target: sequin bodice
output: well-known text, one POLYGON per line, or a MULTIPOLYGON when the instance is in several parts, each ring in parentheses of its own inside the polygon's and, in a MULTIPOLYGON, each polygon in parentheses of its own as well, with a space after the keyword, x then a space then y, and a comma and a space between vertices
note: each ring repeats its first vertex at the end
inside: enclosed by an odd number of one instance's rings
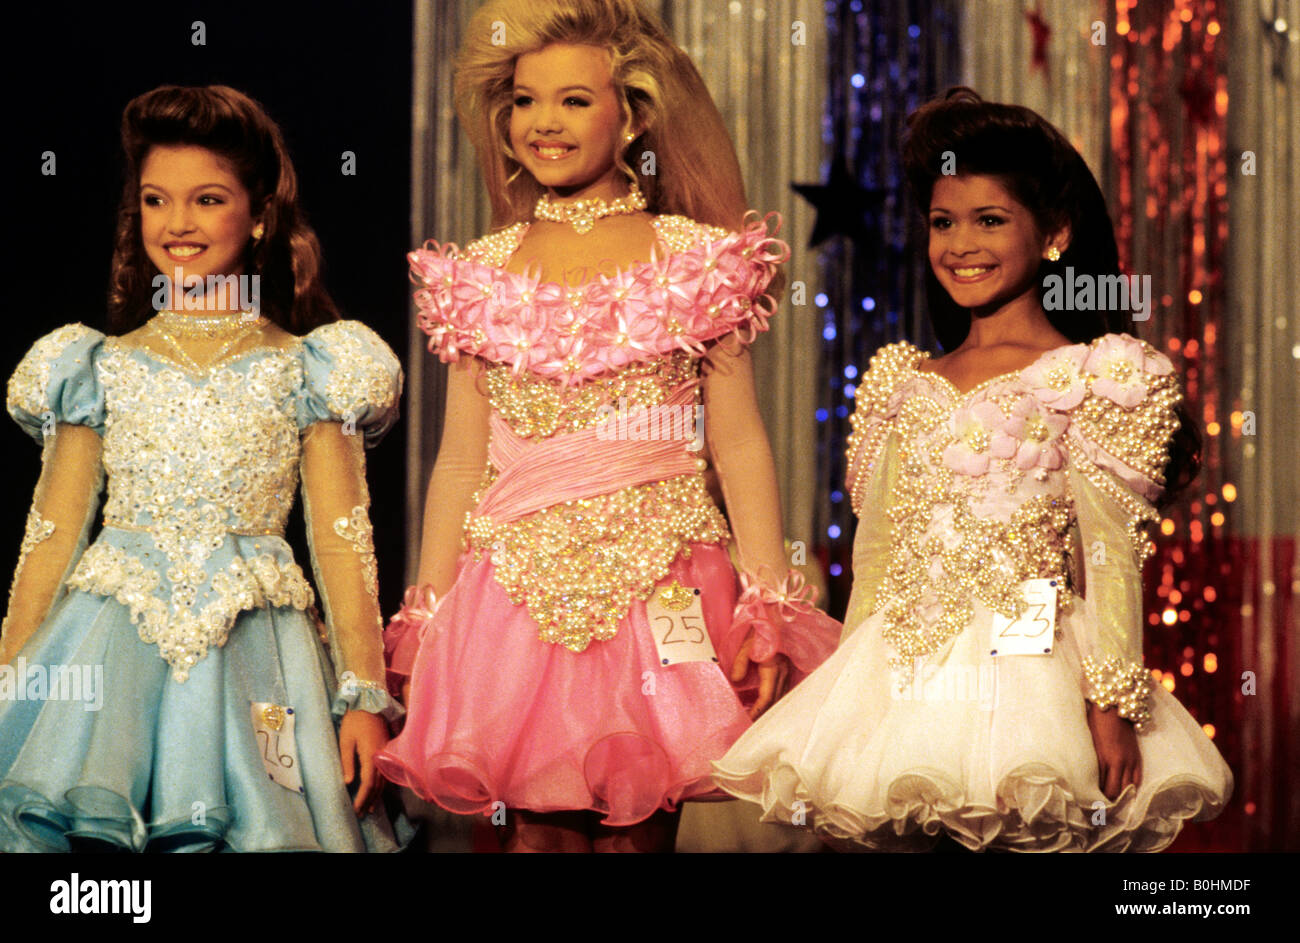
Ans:
POLYGON ((102 435, 102 464, 108 482, 101 534, 81 555, 66 583, 72 588, 117 599, 129 608, 142 640, 155 645, 181 682, 211 647, 223 646, 241 610, 277 606, 309 609, 316 597, 282 535, 298 491, 303 431, 316 422, 335 421, 375 442, 395 419, 401 369, 379 337, 358 322, 342 321, 321 326, 306 336, 244 350, 205 367, 177 362, 139 342, 104 336, 81 325, 66 325, 37 342, 12 376, 8 392, 8 410, 32 434, 47 441, 61 422, 93 427, 102 435))
POLYGON ((103 519, 107 525, 139 528, 153 533, 160 546, 175 546, 181 558, 200 561, 202 545, 221 542, 227 532, 282 536, 298 483, 299 437, 294 396, 302 386, 301 357, 294 351, 263 348, 200 375, 160 360, 153 354, 110 340, 98 365, 108 413, 103 440, 103 458, 109 484, 103 519))
MULTIPOLYGON (((729 539, 727 524, 709 494, 699 471, 558 503, 514 521, 500 523, 471 512, 467 524, 468 547, 472 552, 491 555, 495 577, 513 602, 526 604, 538 625, 540 638, 581 652, 593 640, 610 640, 633 599, 646 599, 678 554, 689 556, 691 543, 714 543, 729 539)), ((508 366, 489 369, 488 386, 493 408, 518 435, 542 438, 576 432, 606 420, 614 436, 621 418, 623 435, 640 418, 649 437, 651 420, 669 436, 693 426, 695 396, 687 407, 662 407, 671 392, 697 380, 697 360, 682 353, 625 367, 604 378, 572 389, 532 375, 516 376, 508 366)), ((495 480, 499 470, 489 464, 484 477, 485 488, 495 480)))
POLYGON ((1052 350, 1024 370, 997 377, 963 394, 939 374, 920 369, 927 355, 905 342, 884 347, 874 358, 860 386, 849 444, 849 486, 857 514, 880 514, 888 531, 888 560, 874 598, 873 612, 884 611, 883 633, 893 648, 895 668, 938 651, 972 620, 975 600, 1011 618, 1022 608, 1019 587, 1023 580, 1039 577, 1059 578, 1058 611, 1069 612, 1079 588, 1074 508, 1067 473, 1072 466, 1121 503, 1129 517, 1129 533, 1139 560, 1146 555, 1148 541, 1141 525, 1155 516, 1147 498, 1159 493, 1168 440, 1178 425, 1173 411, 1181 397, 1168 359, 1128 335, 1108 335, 1093 342, 1052 350), (863 506, 888 445, 896 482, 883 507, 863 506))

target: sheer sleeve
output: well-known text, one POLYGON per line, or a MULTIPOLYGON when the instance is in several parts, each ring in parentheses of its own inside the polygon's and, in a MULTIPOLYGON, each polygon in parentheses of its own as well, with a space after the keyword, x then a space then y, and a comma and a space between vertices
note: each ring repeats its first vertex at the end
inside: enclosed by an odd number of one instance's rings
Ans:
POLYGON ((42 454, 42 469, 29 513, 10 592, 7 614, 0 628, 0 663, 9 663, 42 622, 60 593, 68 576, 84 551, 98 506, 98 496, 103 483, 100 436, 89 427, 60 424, 48 438, 42 454))
POLYGON ((1085 367, 1088 390, 1070 418, 1068 479, 1078 523, 1083 562, 1084 632, 1080 642, 1084 663, 1084 696, 1103 710, 1118 705, 1119 713, 1141 730, 1146 720, 1150 678, 1142 664, 1142 565, 1152 549, 1145 525, 1159 518, 1152 501, 1161 494, 1170 441, 1179 424, 1175 410, 1182 397, 1170 362, 1148 345, 1125 335, 1108 335, 1095 346, 1085 367))
POLYGON ((30 508, 11 587, 7 613, 0 627, 0 663, 10 661, 38 628, 63 590, 63 584, 84 550, 96 514, 102 481, 101 440, 105 416, 102 388, 95 373, 95 358, 105 339, 103 334, 78 323, 62 327, 39 339, 27 353, 8 382, 6 407, 16 422, 42 446, 42 469, 30 508))
MULTIPOLYGON (((705 434, 722 489, 741 564, 741 593, 730 630, 717 646, 721 664, 730 666, 748 635, 756 636, 750 655, 752 662, 763 663, 782 653, 790 660, 796 680, 810 672, 829 656, 836 646, 843 626, 814 607, 810 588, 804 585, 801 575, 792 569, 784 551, 782 514, 772 455, 755 396, 751 357, 747 349, 735 354, 718 345, 713 348, 704 381, 705 434)), ((742 692, 758 686, 757 672, 753 667, 739 686, 742 692)))
POLYGON ((403 375, 395 355, 375 333, 358 321, 337 321, 315 329, 303 339, 304 387, 299 409, 302 432, 301 482, 306 526, 317 588, 322 599, 328 644, 340 686, 333 707, 337 714, 356 708, 396 719, 402 710, 389 695, 385 682, 382 631, 364 449, 377 443, 396 420, 403 375))
POLYGON ((886 512, 897 477, 898 447, 897 437, 891 434, 892 419, 897 413, 903 397, 900 386, 914 370, 921 354, 908 342, 898 342, 881 347, 872 357, 857 386, 846 455, 846 488, 852 508, 858 520, 853 549, 853 586, 847 608, 843 634, 846 639, 874 610, 875 596, 887 570, 892 527, 886 512))
POLYGON ((385 642, 391 678, 395 683, 410 675, 421 633, 428 624, 438 600, 451 588, 464 545, 465 516, 473 509, 475 494, 482 482, 488 461, 490 402, 480 384, 483 374, 483 362, 474 357, 462 357, 450 365, 442 436, 425 500, 419 570, 416 584, 408 589, 405 603, 386 631, 385 642))
POLYGON ((857 489, 857 498, 860 502, 852 555, 853 577, 852 591, 847 605, 842 639, 851 634, 869 617, 874 609, 876 594, 887 572, 892 528, 887 512, 889 498, 897 478, 897 438, 891 435, 884 441, 867 481, 857 489))
POLYGON ((337 714, 353 708, 386 714, 394 719, 400 712, 388 695, 385 681, 381 620, 378 601, 377 569, 369 515, 369 493, 366 485, 363 440, 359 434, 347 434, 342 423, 321 422, 308 427, 302 439, 302 489, 307 533, 318 591, 322 600, 330 650, 340 685, 334 707, 337 714))

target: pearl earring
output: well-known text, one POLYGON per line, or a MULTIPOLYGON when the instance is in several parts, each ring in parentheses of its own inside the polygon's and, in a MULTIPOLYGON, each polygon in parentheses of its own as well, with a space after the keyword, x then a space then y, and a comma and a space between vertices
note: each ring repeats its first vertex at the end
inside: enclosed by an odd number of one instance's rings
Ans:
POLYGON ((1057 247, 1053 246, 1046 252, 1046 258, 1052 262, 1056 262, 1060 260, 1061 256, 1061 252, 1057 247))

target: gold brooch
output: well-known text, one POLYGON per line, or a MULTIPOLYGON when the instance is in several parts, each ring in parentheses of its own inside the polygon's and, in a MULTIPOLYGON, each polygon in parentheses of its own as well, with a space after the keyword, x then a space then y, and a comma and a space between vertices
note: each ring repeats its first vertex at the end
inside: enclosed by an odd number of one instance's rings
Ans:
POLYGON ((661 604, 671 611, 680 611, 688 607, 691 603, 695 594, 693 589, 681 586, 675 579, 672 584, 659 590, 659 597, 661 604))
POLYGON ((284 709, 278 705, 269 705, 262 710, 262 720, 264 725, 269 729, 275 731, 280 730, 284 723, 286 715, 284 709))

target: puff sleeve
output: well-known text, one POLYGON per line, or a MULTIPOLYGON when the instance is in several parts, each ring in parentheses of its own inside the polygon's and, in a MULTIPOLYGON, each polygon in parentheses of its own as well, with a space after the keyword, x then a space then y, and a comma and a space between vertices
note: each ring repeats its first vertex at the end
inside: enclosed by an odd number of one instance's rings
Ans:
POLYGON ((7 612, 0 630, 0 664, 9 662, 41 624, 85 548, 97 509, 102 482, 101 441, 105 418, 103 393, 95 372, 95 359, 105 336, 80 324, 67 325, 39 340, 25 356, 9 380, 6 405, 11 416, 42 445, 42 469, 29 512, 11 587, 7 612))
POLYGON ((1162 493, 1170 443, 1179 425, 1175 411, 1182 397, 1171 362, 1149 345, 1127 335, 1107 335, 1095 341, 1083 366, 1084 397, 1072 410, 1067 435, 1069 449, 1068 482, 1077 517, 1083 562, 1084 628, 1080 641, 1084 672, 1084 696, 1103 710, 1118 705, 1120 715, 1134 722, 1139 732, 1146 721, 1150 678, 1142 664, 1142 565, 1151 550, 1145 524, 1159 519, 1152 502, 1162 493))
POLYGON ((378 336, 357 321, 340 321, 318 328, 303 339, 304 386, 298 412, 302 434, 301 479, 305 521, 314 572, 323 607, 329 646, 339 683, 334 702, 336 714, 357 708, 396 719, 402 709, 387 695, 377 580, 364 453, 365 446, 376 444, 396 419, 403 375, 396 357, 378 336))

